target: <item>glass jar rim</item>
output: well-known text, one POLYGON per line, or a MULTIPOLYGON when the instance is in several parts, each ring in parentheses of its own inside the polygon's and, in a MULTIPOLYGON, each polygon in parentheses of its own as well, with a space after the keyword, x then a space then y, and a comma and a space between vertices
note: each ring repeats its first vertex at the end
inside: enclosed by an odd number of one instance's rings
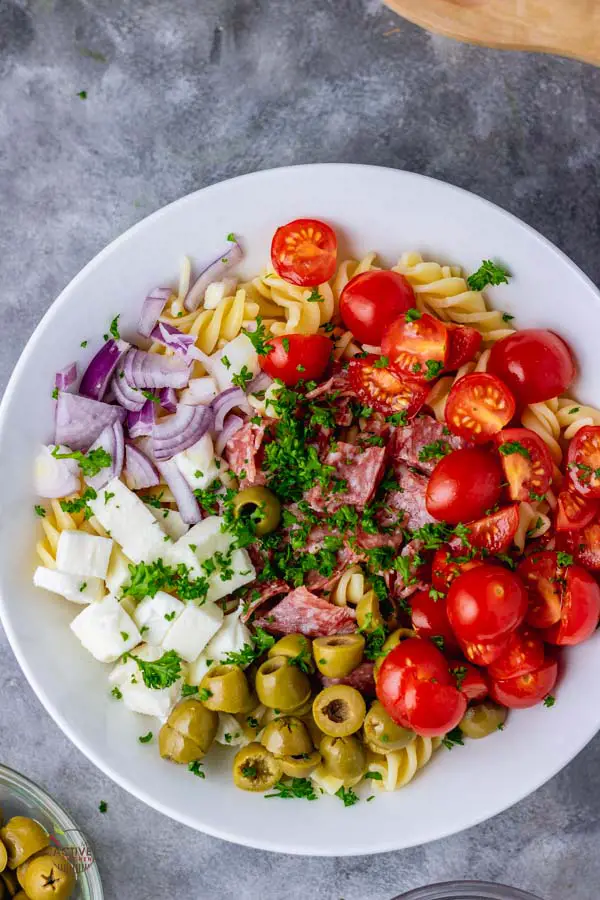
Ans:
POLYGON ((530 893, 506 885, 475 881, 452 881, 421 887, 397 896, 392 900, 540 900, 542 899, 530 893))

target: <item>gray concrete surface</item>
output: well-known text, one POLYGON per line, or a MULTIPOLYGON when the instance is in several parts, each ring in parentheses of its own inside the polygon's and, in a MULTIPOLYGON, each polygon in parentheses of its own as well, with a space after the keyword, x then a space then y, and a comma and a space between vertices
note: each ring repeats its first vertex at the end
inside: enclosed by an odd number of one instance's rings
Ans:
MULTIPOLYGON (((373 0, 0 0, 0 382, 3 387, 34 325, 69 279, 112 238, 159 206, 203 185, 256 169, 314 161, 363 162, 415 170, 464 186, 510 209, 554 241, 599 282, 598 185, 600 140, 600 71, 574 61, 466 47, 426 34, 398 19, 373 0)), ((346 860, 305 859, 273 855, 240 848, 195 833, 152 812, 107 780, 65 739, 31 693, 3 636, 0 640, 0 759, 36 779, 72 810, 95 844, 108 900, 307 898, 319 900, 383 900, 411 887, 456 877, 482 877, 531 889, 549 900, 597 900, 600 893, 600 739, 596 739, 561 775, 516 808, 465 834, 406 852, 346 860), (110 805, 106 816, 96 811, 102 798, 110 805)))

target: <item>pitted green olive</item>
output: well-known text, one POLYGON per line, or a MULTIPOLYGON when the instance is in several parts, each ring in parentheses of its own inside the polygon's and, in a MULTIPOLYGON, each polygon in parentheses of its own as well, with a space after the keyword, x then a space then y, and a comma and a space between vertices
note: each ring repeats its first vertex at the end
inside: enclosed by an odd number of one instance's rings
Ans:
POLYGON ((329 686, 316 695, 313 705, 313 714, 316 725, 326 735, 337 737, 348 736, 359 730, 363 723, 366 712, 365 700, 358 690, 347 685, 340 685, 329 686))
POLYGON ((8 852, 3 842, 0 841, 0 873, 6 869, 8 862, 8 852))
POLYGON ((211 710, 235 714, 249 711, 255 704, 252 697, 246 676, 239 666, 231 665, 218 665, 212 667, 203 677, 200 687, 204 705, 211 710))
POLYGON ((313 749, 313 744, 309 733, 304 723, 298 718, 291 716, 285 716, 277 719, 267 725, 261 737, 261 742, 266 749, 276 757, 295 756, 311 753, 313 749))
POLYGON ((371 633, 385 624, 381 614, 379 601, 374 591, 371 590, 363 595, 356 607, 356 621, 359 628, 362 632, 371 633))
POLYGON ((311 692, 309 678, 296 666, 290 665, 287 656, 275 656, 263 662, 256 673, 255 688, 260 702, 266 706, 286 712, 297 709, 307 701, 311 692))
POLYGON ((402 749, 409 745, 416 737, 415 732, 409 729, 405 729, 393 721, 379 701, 374 701, 367 714, 363 725, 365 742, 369 748, 378 753, 383 754, 402 749))
POLYGON ((323 765, 327 773, 345 781, 357 779, 365 773, 367 758, 366 751, 361 742, 356 736, 351 735, 343 737, 326 736, 322 739, 319 750, 323 760, 323 765))
POLYGON ((311 643, 310 639, 300 633, 286 635, 274 644, 268 652, 268 657, 283 656, 296 660, 302 664, 300 667, 306 671, 307 667, 311 672, 314 669, 312 661, 311 643))
POLYGON ((0 838, 7 851, 7 864, 10 869, 15 869, 36 853, 49 845, 50 841, 48 834, 40 824, 33 820, 25 817, 18 816, 10 819, 0 831, 0 838))
POLYGON ((161 728, 159 734, 159 750, 161 757, 183 765, 202 759, 210 748, 214 740, 218 726, 218 716, 216 712, 208 709, 198 700, 194 698, 187 698, 179 703, 171 712, 166 722, 161 728))
POLYGON ((312 752, 303 754, 296 756, 285 756, 280 759, 283 774, 289 777, 306 778, 321 763, 321 756, 318 751, 314 750, 312 752))
POLYGON ((318 669, 324 676, 334 678, 342 678, 348 675, 359 665, 362 660, 365 644, 365 639, 360 633, 344 634, 316 638, 313 643, 313 655, 318 669))
POLYGON ((374 668, 374 675, 376 676, 386 655, 403 641, 416 636, 416 632, 414 630, 406 628, 399 628, 392 632, 385 641, 382 648, 382 655, 375 661, 374 668))
POLYGON ((72 895, 76 882, 76 877, 72 865, 61 852, 40 854, 28 864, 22 882, 26 897, 30 900, 68 900, 72 895))
POLYGON ((276 530, 281 518, 281 505, 275 494, 265 486, 253 486, 242 490, 232 499, 235 517, 248 517, 252 519, 256 534, 265 535, 276 530))
POLYGON ((469 707, 459 725, 462 732, 468 737, 475 739, 483 738, 497 731, 500 726, 503 725, 507 717, 507 709, 490 701, 486 701, 469 707))
POLYGON ((233 775, 236 786, 244 790, 257 792, 269 790, 278 782, 281 777, 282 771, 281 762, 277 759, 261 744, 257 742, 252 742, 239 750, 235 757, 233 767, 233 775))

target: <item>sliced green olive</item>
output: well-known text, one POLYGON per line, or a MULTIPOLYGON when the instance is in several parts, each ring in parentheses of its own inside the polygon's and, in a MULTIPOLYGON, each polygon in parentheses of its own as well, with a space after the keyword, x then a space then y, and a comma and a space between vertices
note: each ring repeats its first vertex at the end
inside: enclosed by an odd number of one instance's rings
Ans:
POLYGON ((282 771, 281 762, 277 759, 261 744, 257 742, 252 742, 239 750, 235 757, 233 767, 233 775, 236 786, 244 790, 257 792, 266 791, 273 787, 281 777, 282 771))
POLYGON ((334 678, 342 678, 350 674, 362 661, 365 643, 364 637, 358 633, 345 634, 316 638, 313 643, 313 655, 318 669, 324 676, 334 678))
POLYGON ((507 709, 490 701, 483 702, 469 707, 459 725, 462 732, 467 736, 474 739, 478 739, 483 738, 497 731, 500 726, 503 725, 507 717, 507 709))
POLYGON ((323 736, 323 733, 316 723, 312 711, 312 698, 311 700, 311 708, 309 712, 302 716, 302 720, 306 726, 308 730, 314 745, 318 747, 323 736))
POLYGON ((7 851, 7 864, 10 869, 15 869, 36 853, 49 845, 50 841, 48 834, 40 824, 33 820, 25 817, 18 816, 10 819, 0 831, 0 837, 7 851))
POLYGON ((159 734, 159 750, 161 757, 183 765, 202 759, 210 748, 214 740, 218 726, 218 716, 216 712, 208 709, 198 700, 194 698, 187 698, 179 703, 171 712, 166 722, 161 728, 159 734))
POLYGON ((399 628, 392 632, 387 638, 382 647, 382 655, 375 661, 374 668, 375 677, 386 655, 403 641, 416 636, 416 632, 414 630, 406 628, 399 628))
POLYGON ((380 606, 379 601, 374 591, 372 589, 363 595, 356 607, 356 621, 359 628, 362 632, 371 633, 384 625, 384 621, 380 611, 380 606))
POLYGON ((0 840, 0 872, 4 871, 7 866, 8 862, 8 852, 3 842, 0 840))
POLYGON ((326 736, 322 739, 319 749, 326 772, 345 781, 357 779, 363 775, 366 769, 367 757, 366 751, 362 743, 356 736, 350 735, 342 737, 326 736))
POLYGON ((231 665, 218 665, 213 667, 204 675, 200 686, 201 690, 208 692, 203 700, 204 705, 211 710, 235 714, 249 711, 255 704, 251 695, 247 679, 243 671, 239 666, 231 665))
POLYGON ((28 864, 22 880, 23 889, 28 900, 68 900, 72 895, 76 882, 76 877, 72 865, 62 853, 58 852, 40 854, 28 864))
POLYGON ((289 777, 306 778, 321 762, 321 755, 316 749, 311 752, 302 754, 297 756, 285 756, 280 759, 283 774, 289 777))
POLYGON ((379 701, 374 701, 367 714, 363 725, 365 741, 370 748, 379 753, 386 753, 405 748, 415 739, 416 735, 412 730, 404 728, 393 721, 379 701))
POLYGON ((285 636, 275 643, 268 652, 268 657, 271 658, 275 656, 285 656, 291 659, 295 659, 302 663, 312 671, 314 667, 312 661, 311 643, 310 639, 303 635, 299 634, 290 634, 285 636))
POLYGON ((286 716, 277 719, 267 725, 261 737, 261 742, 266 749, 276 757, 295 756, 311 753, 313 749, 313 744, 306 725, 298 718, 291 716, 286 716))
POLYGON ((243 489, 232 499, 235 517, 251 517, 257 535, 265 535, 276 530, 281 518, 281 505, 275 494, 265 486, 256 486, 243 489))
POLYGON ((296 666, 290 665, 287 656, 274 656, 262 663, 256 674, 255 687, 260 702, 271 708, 287 712, 297 709, 307 701, 311 692, 309 678, 296 666))
POLYGON ((348 736, 359 730, 363 723, 366 712, 365 700, 358 690, 347 685, 340 685, 329 686, 318 694, 313 703, 313 714, 316 725, 325 735, 336 737, 348 736))

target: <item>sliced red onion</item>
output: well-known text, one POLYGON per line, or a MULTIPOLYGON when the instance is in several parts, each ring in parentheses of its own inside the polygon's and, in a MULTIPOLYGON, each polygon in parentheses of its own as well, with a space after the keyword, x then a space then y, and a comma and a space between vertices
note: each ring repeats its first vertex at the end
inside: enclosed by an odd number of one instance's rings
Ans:
POLYGON ((173 326, 167 323, 158 322, 152 331, 150 337, 152 340, 172 349, 185 357, 190 346, 194 344, 196 339, 195 335, 187 334, 183 333, 173 326))
POLYGON ((101 469, 96 475, 84 477, 85 482, 96 491, 101 490, 112 479, 119 476, 123 468, 125 447, 122 423, 118 421, 104 428, 88 452, 100 448, 104 449, 111 457, 111 465, 101 469))
POLYGON ((222 456, 225 448, 230 439, 243 427, 244 423, 242 418, 232 413, 227 416, 222 429, 217 438, 215 444, 215 451, 218 456, 222 456))
POLYGON ((143 304, 137 329, 138 333, 146 337, 150 337, 151 333, 157 322, 169 298, 173 292, 171 288, 159 288, 154 289, 145 299, 143 304))
POLYGON ((211 405, 215 417, 214 428, 215 432, 220 432, 223 426, 226 415, 236 406, 251 415, 253 411, 248 402, 242 389, 234 387, 224 391, 218 395, 211 405))
POLYGON ((77 379, 77 364, 73 362, 60 371, 55 374, 55 387, 60 391, 66 391, 73 386, 77 379))
POLYGON ((273 379, 265 372, 259 372, 248 385, 246 389, 246 393, 249 394, 257 393, 262 391, 266 391, 271 385, 273 383, 273 379))
MULTIPOLYGON (((50 447, 42 446, 34 461, 34 486, 36 494, 44 498, 62 498, 76 492, 80 489, 80 468, 78 462, 73 459, 57 459, 52 455, 55 445, 50 447)), ((58 450, 62 453, 70 453, 69 447, 60 446, 58 450)))
POLYGON ((158 396, 160 400, 160 406, 170 413, 175 413, 177 409, 177 396, 173 388, 163 388, 158 391, 158 396))
POLYGON ((243 254, 240 246, 237 242, 231 242, 226 251, 211 263, 208 267, 203 270, 185 298, 184 305, 188 311, 194 311, 200 304, 207 287, 211 282, 221 280, 226 271, 231 267, 238 264, 241 259, 243 254))
POLYGON ((199 406, 195 407, 179 405, 175 414, 161 420, 155 424, 152 433, 154 455, 157 461, 170 459, 174 455, 187 449, 193 445, 213 427, 214 417, 211 408, 199 406))
POLYGON ((189 385, 182 393, 179 399, 182 404, 191 406, 200 405, 209 405, 216 398, 218 391, 215 380, 210 376, 200 376, 202 377, 190 379, 189 385))
POLYGON ((171 356, 169 357, 136 349, 131 349, 124 358, 123 369, 127 381, 132 388, 147 389, 169 387, 177 389, 183 388, 189 383, 190 369, 189 363, 179 357, 171 356))
POLYGON ((141 410, 129 412, 127 416, 127 425, 129 436, 133 439, 152 435, 153 430, 155 423, 155 405, 151 400, 147 400, 141 410))
POLYGON ((111 425, 116 421, 123 422, 127 414, 125 409, 75 394, 64 392, 59 392, 56 408, 55 439, 56 444, 63 444, 74 450, 87 450, 106 426, 111 425))
POLYGON ((121 406, 129 411, 135 412, 141 410, 144 405, 146 400, 138 389, 131 387, 124 376, 124 370, 120 367, 114 374, 111 384, 111 388, 114 393, 116 401, 121 406), (123 377, 120 376, 123 372, 123 377))
POLYGON ((160 480, 158 473, 154 465, 142 451, 134 445, 128 442, 125 448, 125 458, 124 475, 127 486, 132 490, 139 490, 148 488, 159 484, 160 480))
POLYGON ((97 400, 102 400, 114 371, 122 356, 131 347, 128 342, 111 339, 105 342, 88 366, 82 377, 79 392, 82 396, 97 400))
POLYGON ((181 517, 186 524, 192 525, 201 521, 202 517, 198 502, 189 485, 173 460, 169 459, 155 462, 163 479, 173 494, 181 517))

